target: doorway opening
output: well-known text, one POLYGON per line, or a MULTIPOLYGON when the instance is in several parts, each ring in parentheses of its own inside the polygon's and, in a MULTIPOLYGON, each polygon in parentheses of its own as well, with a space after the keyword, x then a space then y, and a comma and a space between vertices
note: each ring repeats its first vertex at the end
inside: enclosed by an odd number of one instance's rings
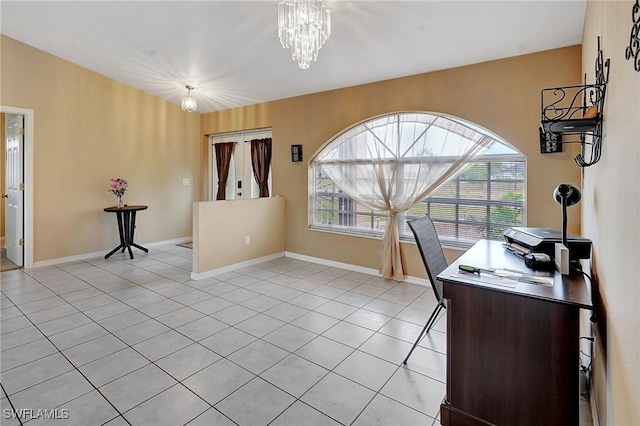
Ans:
POLYGON ((13 107, 0 106, 0 113, 2 132, 2 184, 0 188, 2 192, 2 219, 0 220, 4 237, 2 246, 1 267, 2 271, 18 268, 33 268, 33 262, 33 110, 13 107))

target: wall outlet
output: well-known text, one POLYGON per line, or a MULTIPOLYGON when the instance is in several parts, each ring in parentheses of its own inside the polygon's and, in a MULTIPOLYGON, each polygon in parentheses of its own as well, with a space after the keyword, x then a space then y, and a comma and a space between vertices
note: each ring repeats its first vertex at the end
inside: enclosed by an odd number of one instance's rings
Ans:
POLYGON ((190 185, 190 181, 189 178, 182 178, 182 185, 184 186, 188 186, 190 185))
POLYGON ((250 235, 246 235, 245 238, 245 245, 250 245, 251 241, 250 240, 250 235))

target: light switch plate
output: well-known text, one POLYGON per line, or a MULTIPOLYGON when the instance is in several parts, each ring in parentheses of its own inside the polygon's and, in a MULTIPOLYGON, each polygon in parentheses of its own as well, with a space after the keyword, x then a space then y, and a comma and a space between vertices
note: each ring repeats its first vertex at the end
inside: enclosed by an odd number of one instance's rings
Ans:
POLYGON ((184 186, 188 186, 190 185, 190 181, 189 178, 182 178, 182 185, 184 186))

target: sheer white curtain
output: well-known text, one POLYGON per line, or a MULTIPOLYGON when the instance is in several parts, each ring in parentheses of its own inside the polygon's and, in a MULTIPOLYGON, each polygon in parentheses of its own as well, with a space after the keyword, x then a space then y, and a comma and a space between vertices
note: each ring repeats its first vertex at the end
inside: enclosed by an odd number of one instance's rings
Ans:
POLYGON ((384 277, 402 280, 404 276, 396 216, 430 195, 486 151, 494 143, 494 138, 445 116, 422 113, 399 113, 376 118, 357 125, 339 135, 316 156, 314 163, 319 164, 334 183, 356 202, 371 209, 390 212, 380 250, 380 272, 384 277))

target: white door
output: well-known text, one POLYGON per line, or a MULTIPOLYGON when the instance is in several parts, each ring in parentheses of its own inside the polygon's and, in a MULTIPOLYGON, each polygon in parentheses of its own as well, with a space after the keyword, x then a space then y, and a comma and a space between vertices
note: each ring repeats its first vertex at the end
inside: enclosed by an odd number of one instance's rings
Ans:
POLYGON ((5 193, 6 197, 5 240, 8 259, 18 266, 23 266, 23 239, 24 235, 23 222, 23 213, 24 205, 23 190, 24 186, 23 177, 24 115, 5 114, 6 154, 5 152, 6 166, 5 193))

